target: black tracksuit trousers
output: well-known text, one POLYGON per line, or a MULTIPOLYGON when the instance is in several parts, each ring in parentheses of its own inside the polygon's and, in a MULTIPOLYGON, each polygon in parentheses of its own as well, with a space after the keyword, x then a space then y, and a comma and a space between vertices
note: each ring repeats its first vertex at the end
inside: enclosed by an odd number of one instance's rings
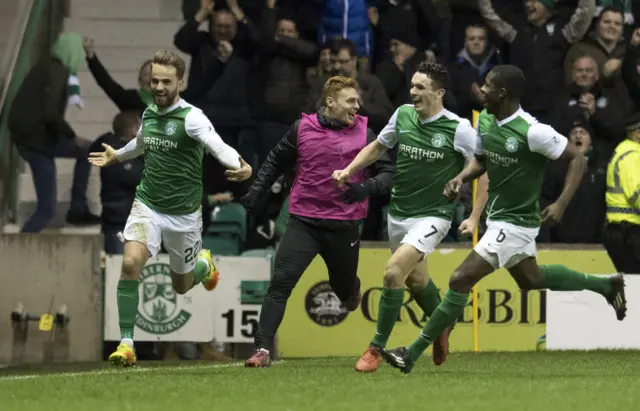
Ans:
POLYGON ((305 219, 291 215, 291 219, 277 251, 275 259, 274 275, 262 306, 258 329, 255 339, 256 347, 272 351, 274 338, 284 316, 287 301, 297 283, 306 269, 318 254, 323 258, 328 269, 330 285, 338 298, 344 303, 359 293, 360 282, 357 276, 357 271, 359 255, 359 229, 357 224, 339 225, 335 227, 325 227, 314 224, 305 219))
POLYGON ((604 244, 608 254, 618 272, 629 274, 640 274, 640 225, 623 222, 615 224, 609 223, 606 225, 604 235, 604 244))

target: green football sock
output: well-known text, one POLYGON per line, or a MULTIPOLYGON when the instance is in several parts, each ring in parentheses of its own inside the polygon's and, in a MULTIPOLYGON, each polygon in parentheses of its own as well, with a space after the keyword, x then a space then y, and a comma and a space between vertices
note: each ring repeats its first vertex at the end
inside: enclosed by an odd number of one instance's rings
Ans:
POLYGON ((210 271, 209 263, 206 260, 202 259, 198 259, 196 263, 195 267, 193 271, 195 279, 195 284, 199 284, 200 283, 206 278, 210 271))
POLYGON ((435 339, 440 336, 446 328, 454 324, 457 319, 463 312, 468 300, 469 293, 459 293, 450 289, 447 292, 443 301, 438 306, 425 325, 419 337, 407 348, 413 361, 418 359, 428 346, 432 344, 435 339))
POLYGON ((542 277, 542 287, 554 291, 576 291, 589 290, 593 292, 598 293, 606 297, 610 294, 612 290, 611 283, 608 277, 591 275, 572 270, 563 265, 540 265, 542 277))
POLYGON ((379 304, 379 311, 377 323, 376 333, 371 343, 380 348, 385 348, 392 330, 399 316, 403 301, 404 292, 404 288, 397 289, 383 288, 379 304))
POLYGON ((138 284, 138 280, 124 280, 120 279, 118 283, 117 290, 117 301, 121 338, 133 339, 135 323, 138 307, 139 297, 138 284))
POLYGON ((437 287, 431 278, 426 287, 413 295, 416 302, 428 317, 432 317, 431 316, 441 301, 440 295, 437 287))

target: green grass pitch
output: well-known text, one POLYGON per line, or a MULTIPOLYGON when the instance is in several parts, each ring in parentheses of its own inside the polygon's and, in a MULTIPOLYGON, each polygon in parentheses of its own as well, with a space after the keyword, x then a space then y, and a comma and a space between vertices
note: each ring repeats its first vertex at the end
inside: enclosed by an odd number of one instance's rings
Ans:
POLYGON ((385 364, 376 373, 362 374, 354 372, 355 358, 301 359, 285 359, 266 369, 244 369, 241 364, 187 363, 164 365, 153 363, 141 363, 135 368, 122 370, 112 369, 107 364, 88 366, 77 365, 47 368, 0 369, 0 409, 4 411, 99 411, 103 410, 124 411, 196 411, 252 411, 256 410, 307 411, 390 411, 394 410, 411 411, 526 411, 530 410, 585 411, 629 410, 640 409, 640 354, 633 351, 595 351, 591 352, 556 352, 452 354, 443 366, 436 367, 428 357, 421 359, 411 374, 405 375, 385 364))

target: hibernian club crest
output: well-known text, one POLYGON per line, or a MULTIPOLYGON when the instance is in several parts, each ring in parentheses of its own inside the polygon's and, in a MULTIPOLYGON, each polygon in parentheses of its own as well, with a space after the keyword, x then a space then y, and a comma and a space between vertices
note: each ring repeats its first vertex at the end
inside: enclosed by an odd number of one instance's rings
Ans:
POLYGON ((174 289, 171 282, 170 268, 169 264, 157 263, 147 265, 143 268, 140 281, 141 293, 141 301, 136 319, 136 326, 149 333, 156 334, 168 334, 177 330, 184 326, 191 317, 190 313, 181 308, 174 289))

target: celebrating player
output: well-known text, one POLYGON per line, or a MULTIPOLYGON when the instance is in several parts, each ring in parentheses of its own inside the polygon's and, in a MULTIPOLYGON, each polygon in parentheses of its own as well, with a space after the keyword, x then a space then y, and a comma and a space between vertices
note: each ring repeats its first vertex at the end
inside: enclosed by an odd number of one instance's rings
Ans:
POLYGON ((369 141, 375 139, 375 134, 367 128, 367 118, 355 114, 359 108, 359 97, 355 80, 337 75, 324 84, 322 109, 314 115, 303 115, 302 119, 293 124, 285 136, 271 152, 259 172, 255 181, 242 201, 249 210, 254 209, 259 199, 284 172, 296 167, 296 175, 291 192, 289 205, 290 221, 276 254, 273 278, 261 310, 258 331, 255 338, 256 352, 244 363, 248 367, 266 367, 270 365, 273 340, 284 315, 287 301, 293 289, 308 266, 319 253, 327 265, 331 288, 347 310, 354 311, 360 304, 360 281, 357 276, 359 253, 359 222, 367 216, 367 195, 386 195, 391 189, 394 167, 388 155, 382 158, 368 171, 376 176, 368 177, 364 170, 354 174, 346 184, 350 188, 343 190, 332 184, 331 173, 334 169, 345 167, 369 141))
MULTIPOLYGON (((390 148, 399 144, 396 166, 395 185, 393 189, 389 208, 388 231, 392 255, 387 264, 383 280, 384 285, 380 299, 376 332, 368 348, 356 364, 356 371, 373 372, 380 366, 381 352, 385 347, 403 304, 404 287, 405 283, 418 304, 427 316, 431 316, 440 302, 438 289, 428 275, 425 257, 432 253, 450 229, 454 205, 441 195, 446 184, 463 170, 465 161, 473 157, 476 134, 469 121, 461 118, 443 108, 443 97, 449 82, 449 76, 444 65, 425 63, 420 64, 412 79, 410 92, 413 103, 399 107, 375 141, 366 146, 346 169, 335 171, 332 178, 341 185, 352 175, 375 161, 390 148)), ((447 357, 449 330, 443 330, 433 350, 433 361, 440 366, 447 357)), ((480 214, 474 211, 471 218, 463 223, 461 230, 466 234, 473 231, 480 214)), ((476 208, 481 212, 484 203, 476 208)))
POLYGON ((202 161, 205 148, 228 169, 226 173, 230 181, 244 181, 250 177, 251 170, 234 149, 224 143, 202 111, 181 99, 179 93, 185 71, 185 62, 177 54, 167 51, 158 51, 152 60, 151 87, 155 104, 148 107, 143 114, 141 127, 136 138, 118 151, 103 143, 105 152, 90 153, 90 163, 100 167, 106 167, 118 161, 126 161, 145 154, 145 163, 142 180, 137 188, 135 200, 124 230, 125 243, 121 277, 118 284, 117 295, 121 343, 108 360, 115 365, 132 366, 136 361, 133 340, 134 328, 139 298, 138 286, 139 276, 147 260, 158 253, 162 242, 169 253, 172 283, 176 293, 183 294, 201 282, 206 290, 212 290, 217 286, 219 275, 213 263, 210 251, 201 249, 202 214, 201 209, 202 189, 202 161))
POLYGON ((541 123, 520 108, 520 99, 524 91, 526 80, 521 70, 513 65, 496 66, 489 74, 481 90, 485 98, 485 107, 478 120, 478 137, 475 149, 475 157, 462 172, 448 183, 444 191, 446 198, 457 198, 461 184, 488 173, 487 229, 480 241, 450 278, 449 289, 443 300, 428 321, 417 340, 409 346, 383 351, 383 356, 388 363, 406 373, 410 372, 419 356, 462 314, 473 286, 483 278, 501 267, 505 267, 522 290, 545 289, 560 291, 573 291, 588 290, 601 294, 614 309, 618 320, 623 320, 627 313, 623 275, 595 276, 572 270, 563 265, 538 265, 536 261, 536 238, 541 224, 559 222, 579 184, 585 169, 585 159, 567 139, 549 126, 541 123), (540 213, 539 198, 545 167, 549 161, 560 158, 570 160, 565 186, 558 200, 540 213))

